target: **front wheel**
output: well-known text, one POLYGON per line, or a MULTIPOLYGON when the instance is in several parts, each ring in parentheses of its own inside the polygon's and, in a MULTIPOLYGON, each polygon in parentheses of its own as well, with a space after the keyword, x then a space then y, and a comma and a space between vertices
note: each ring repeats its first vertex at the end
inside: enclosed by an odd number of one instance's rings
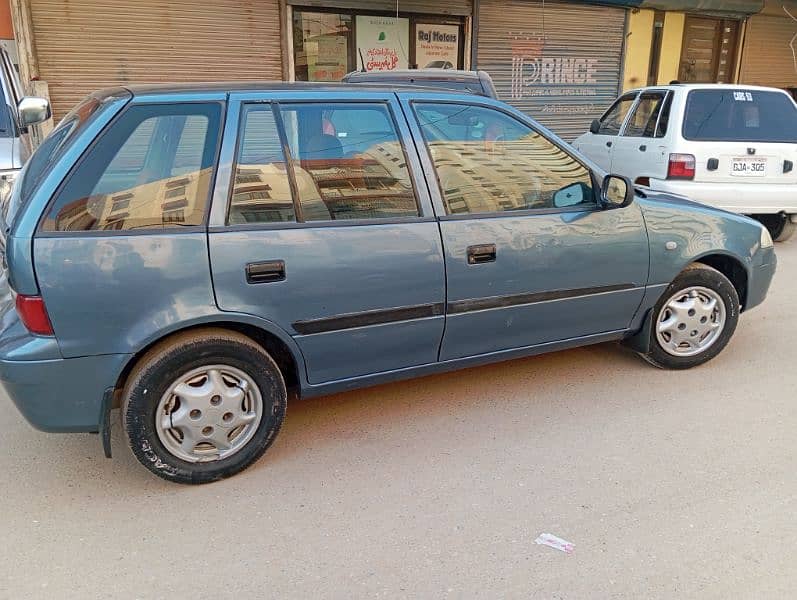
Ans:
POLYGON ((731 338, 737 325, 739 312, 739 297, 733 285, 722 273, 706 265, 694 264, 686 268, 673 282, 654 307, 649 350, 643 357, 655 366, 672 369, 686 369, 705 363, 719 354, 731 338))
POLYGON ((122 410, 123 424, 130 445, 137 459, 156 475, 179 483, 204 483, 230 476, 246 468, 263 454, 278 433, 284 417, 287 393, 282 374, 273 359, 258 345, 242 334, 216 329, 205 329, 176 336, 155 347, 141 359, 132 372, 125 387, 122 410))

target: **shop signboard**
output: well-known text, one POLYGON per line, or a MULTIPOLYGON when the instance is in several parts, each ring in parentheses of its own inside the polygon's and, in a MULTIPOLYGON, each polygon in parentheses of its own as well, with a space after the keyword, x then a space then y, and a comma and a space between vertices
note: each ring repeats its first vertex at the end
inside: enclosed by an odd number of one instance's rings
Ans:
POLYGON ((416 23, 415 55, 418 68, 458 68, 459 46, 459 37, 460 29, 458 25, 433 24, 416 23))
POLYGON ((327 36, 320 36, 311 42, 305 42, 305 47, 310 48, 315 43, 313 55, 308 50, 308 80, 313 81, 340 81, 347 72, 347 38, 341 35, 329 35, 327 36))
POLYGON ((409 30, 409 19, 405 18, 374 16, 358 16, 356 18, 356 41, 359 66, 367 71, 388 71, 408 68, 409 30))

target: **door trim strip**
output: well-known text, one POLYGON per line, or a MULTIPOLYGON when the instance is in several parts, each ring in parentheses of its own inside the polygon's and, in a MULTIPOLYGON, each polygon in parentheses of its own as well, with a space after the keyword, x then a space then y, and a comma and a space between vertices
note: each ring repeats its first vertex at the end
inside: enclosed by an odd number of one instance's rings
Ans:
POLYGON ((459 314, 476 311, 553 301, 635 289, 640 287, 629 283, 595 287, 497 296, 455 301, 447 304, 441 303, 424 304, 343 314, 315 319, 295 321, 292 325, 295 331, 302 336, 361 327, 440 316, 444 314, 459 314))
POLYGON ((459 314, 476 311, 553 301, 634 289, 639 287, 629 283, 592 287, 550 291, 534 293, 514 294, 454 301, 447 304, 447 314, 459 314))
POLYGON ((316 319, 296 321, 291 325, 300 335, 307 335, 395 322, 439 316, 444 314, 444 303, 439 303, 415 305, 403 307, 365 311, 356 313, 350 313, 316 319))

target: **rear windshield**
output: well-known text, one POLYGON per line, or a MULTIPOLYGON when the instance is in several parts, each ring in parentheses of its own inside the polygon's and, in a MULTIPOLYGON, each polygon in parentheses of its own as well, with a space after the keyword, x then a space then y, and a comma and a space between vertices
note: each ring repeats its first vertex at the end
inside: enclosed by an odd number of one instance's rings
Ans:
POLYGON ((729 89, 690 90, 687 100, 683 129, 683 137, 688 140, 697 141, 731 141, 797 143, 797 107, 786 94, 772 91, 729 89))

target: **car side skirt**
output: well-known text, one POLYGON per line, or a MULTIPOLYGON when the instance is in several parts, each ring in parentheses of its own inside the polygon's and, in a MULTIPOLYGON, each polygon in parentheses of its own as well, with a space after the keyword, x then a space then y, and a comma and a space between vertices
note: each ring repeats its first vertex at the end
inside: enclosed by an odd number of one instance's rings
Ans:
POLYGON ((305 385, 301 391, 302 397, 312 397, 418 377, 525 357, 578 347, 623 339, 629 334, 629 330, 622 329, 535 345, 488 353, 470 357, 433 363, 357 377, 338 380, 316 385, 305 385))

